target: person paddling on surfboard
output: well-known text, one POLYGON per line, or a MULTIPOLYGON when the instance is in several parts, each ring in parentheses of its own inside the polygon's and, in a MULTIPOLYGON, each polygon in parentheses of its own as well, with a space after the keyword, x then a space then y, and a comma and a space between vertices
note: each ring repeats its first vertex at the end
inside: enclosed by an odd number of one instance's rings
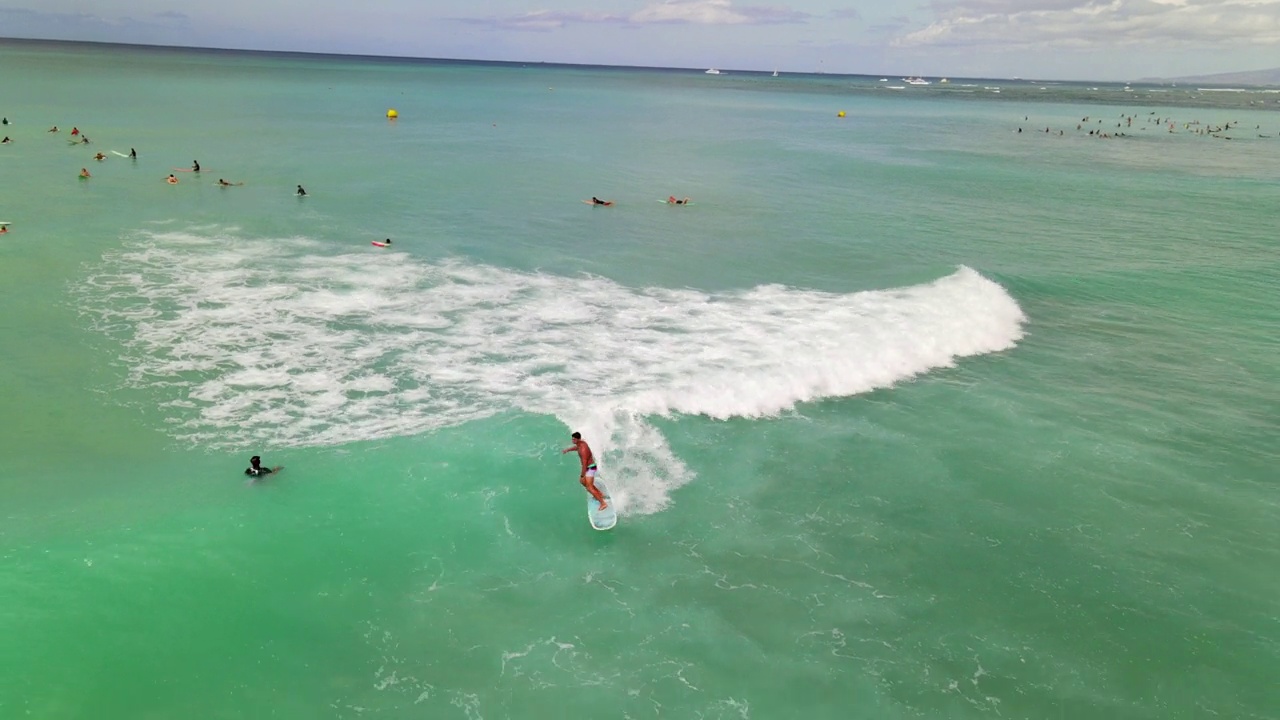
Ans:
POLYGON ((576 450, 580 458, 582 469, 580 477, 580 482, 599 503, 599 510, 604 510, 609 506, 603 495, 596 487, 594 482, 597 472, 597 467, 591 450, 588 444, 582 440, 580 432, 573 432, 571 436, 573 445, 562 450, 562 454, 576 450))

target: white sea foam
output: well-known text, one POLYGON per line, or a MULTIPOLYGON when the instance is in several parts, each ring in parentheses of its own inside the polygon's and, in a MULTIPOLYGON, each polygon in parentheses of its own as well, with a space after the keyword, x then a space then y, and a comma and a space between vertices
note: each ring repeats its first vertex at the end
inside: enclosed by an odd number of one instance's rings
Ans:
POLYGON ((773 286, 712 294, 687 289, 629 288, 605 279, 516 272, 459 261, 428 263, 400 252, 335 252, 306 239, 246 240, 227 235, 147 232, 106 257, 83 286, 84 311, 106 332, 124 341, 131 382, 169 395, 170 431, 183 440, 210 446, 328 445, 425 432, 514 409, 554 415, 592 439, 620 508, 634 512, 656 512, 691 475, 647 418, 678 413, 718 418, 767 416, 809 400, 854 394, 886 387, 964 357, 1008 349, 1020 338, 1024 315, 1003 288, 966 267, 929 284, 893 290, 836 294, 773 286))

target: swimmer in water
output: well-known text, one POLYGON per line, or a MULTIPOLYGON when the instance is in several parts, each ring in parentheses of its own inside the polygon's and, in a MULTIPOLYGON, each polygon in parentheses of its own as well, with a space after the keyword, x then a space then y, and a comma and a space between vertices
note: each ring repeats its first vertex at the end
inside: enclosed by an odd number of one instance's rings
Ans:
POLYGON ((71 134, 73 136, 81 134, 77 127, 73 127, 71 134))
POLYGON ((55 133, 59 132, 59 128, 55 125, 50 128, 47 132, 51 133, 55 133))
POLYGON ((271 468, 261 467, 261 456, 253 456, 250 460, 250 467, 245 470, 244 474, 249 476, 255 480, 266 476, 282 469, 282 465, 271 468))
POLYGON ((9 229, 7 225, 0 225, 0 235, 9 233, 9 229))
POLYGON ((178 184, 178 180, 175 175, 169 174, 165 181, 169 184, 178 184))
POLYGON ((107 157, 107 156, 100 152, 96 154, 95 153, 94 159, 98 161, 102 161, 108 158, 107 157))
POLYGON ((234 183, 228 182, 221 178, 219 178, 217 182, 218 186, 225 187, 241 186, 245 183, 241 182, 234 183))
POLYGON ((297 185, 297 189, 295 194, 300 197, 307 196, 307 192, 305 190, 301 185, 297 185))
POLYGON ((690 198, 686 197, 682 199, 678 199, 673 196, 669 196, 666 202, 669 204, 679 205, 690 204, 690 198))
POLYGON ((9 144, 13 141, 7 136, 5 136, 1 141, 0 139, 0 144, 9 144))
POLYGON ((613 201, 608 201, 602 200, 597 197, 593 196, 591 199, 591 204, 601 206, 609 206, 613 204, 613 201))
POLYGON ((91 176, 86 167, 81 169, 79 177, 84 178, 90 178, 91 176))

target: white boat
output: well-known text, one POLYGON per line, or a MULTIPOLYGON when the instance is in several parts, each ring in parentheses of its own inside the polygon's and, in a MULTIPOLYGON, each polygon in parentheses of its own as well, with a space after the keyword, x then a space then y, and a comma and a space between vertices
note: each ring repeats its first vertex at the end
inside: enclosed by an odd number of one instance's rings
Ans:
POLYGON ((920 77, 910 77, 901 79, 905 82, 910 85, 928 85, 932 84, 931 81, 926 80, 920 77))
POLYGON ((720 71, 714 68, 711 68, 707 70, 706 69, 705 74, 713 75, 717 75, 721 74, 720 71))
POLYGON ((772 74, 772 77, 778 77, 779 75, 778 70, 775 69, 772 74))

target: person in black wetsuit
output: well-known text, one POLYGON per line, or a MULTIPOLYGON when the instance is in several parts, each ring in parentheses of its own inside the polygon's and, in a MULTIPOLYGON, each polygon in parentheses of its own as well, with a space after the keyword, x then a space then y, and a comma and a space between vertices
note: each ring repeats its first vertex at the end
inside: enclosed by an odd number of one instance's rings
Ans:
POLYGON ((298 185, 295 195, 300 196, 306 196, 307 194, 304 188, 300 185, 298 185))
POLYGON ((253 456, 250 460, 250 467, 243 472, 252 478, 259 478, 264 477, 278 470, 280 468, 270 468, 262 467, 260 456, 253 456))
POLYGON ((198 174, 201 170, 199 163, 195 160, 193 160, 192 171, 198 174))

